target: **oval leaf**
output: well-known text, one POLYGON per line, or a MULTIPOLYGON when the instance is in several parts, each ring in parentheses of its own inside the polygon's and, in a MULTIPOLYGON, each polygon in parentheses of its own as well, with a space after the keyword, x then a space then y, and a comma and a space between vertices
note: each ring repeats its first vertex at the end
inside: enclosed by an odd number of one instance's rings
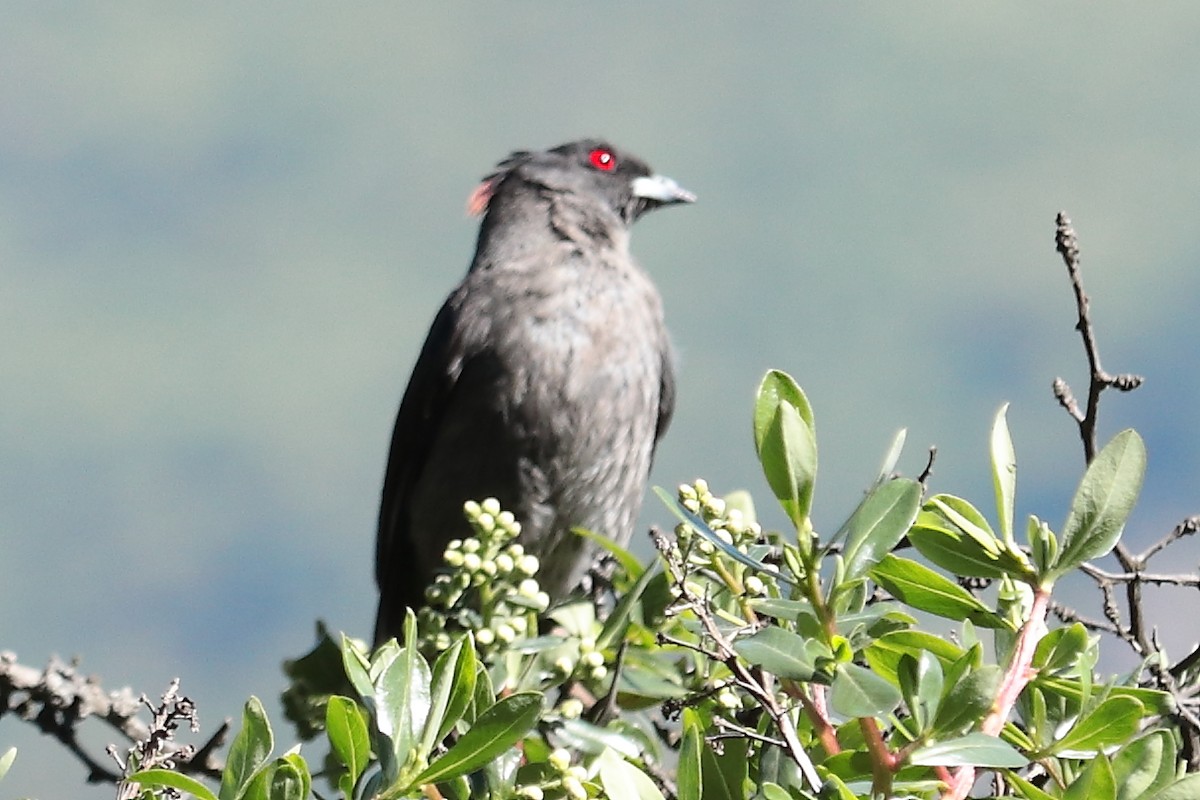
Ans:
POLYGON ((866 668, 853 663, 841 664, 833 681, 830 696, 831 707, 838 713, 852 718, 875 717, 890 713, 901 702, 901 695, 899 689, 885 679, 866 668))
POLYGON ((992 428, 990 445, 993 482, 997 507, 998 523, 1003 540, 1011 546, 1015 546, 1013 529, 1016 483, 1016 461, 1015 452, 1006 420, 1008 406, 1006 402, 997 413, 992 428))
POLYGON ((1138 731, 1145 709, 1141 703, 1131 697, 1113 696, 1108 698, 1091 712, 1082 718, 1050 748, 1048 753, 1091 753, 1126 741, 1138 731))
POLYGON ((677 788, 676 793, 678 800, 701 800, 702 792, 701 774, 702 736, 699 725, 686 722, 680 748, 676 779, 677 788))
POLYGON ((973 733, 965 736, 939 742, 919 748, 912 753, 910 760, 912 764, 924 766, 972 766, 994 768, 1018 768, 1026 766, 1030 762, 1010 745, 999 738, 981 733, 973 733))
POLYGON ((938 573, 914 561, 898 557, 889 553, 884 556, 871 572, 872 578, 887 591, 899 600, 916 609, 954 620, 968 619, 982 627, 995 628, 1007 627, 1008 623, 998 616, 981 601, 961 586, 938 573))
POLYGON ((231 745, 219 792, 219 800, 235 800, 266 761, 273 747, 273 735, 264 709, 258 698, 252 696, 244 706, 242 727, 231 745))
POLYGON ((536 724, 543 707, 543 694, 536 692, 518 692, 503 698, 479 715, 474 724, 444 755, 413 779, 411 785, 442 782, 467 773, 492 760, 513 746, 536 724))
POLYGON ((326 730, 332 752, 345 767, 350 776, 352 787, 365 769, 370 759, 370 745, 367 723, 357 703, 347 698, 339 696, 330 696, 326 710, 326 730))
POLYGON ((1117 788, 1111 765, 1107 757, 1100 755, 1091 761, 1083 771, 1067 788, 1062 796, 1063 800, 1116 800, 1117 788))
POLYGON ((750 636, 737 639, 733 642, 733 649, 746 661, 780 677, 803 681, 811 681, 815 673, 815 660, 810 657, 807 648, 809 641, 795 633, 776 626, 768 626, 750 636))
POLYGON ((759 454, 760 462, 769 486, 794 525, 800 529, 810 510, 817 463, 816 441, 812 430, 805 422, 796 408, 787 402, 779 404, 763 437, 759 454))
POLYGON ((787 403, 796 409, 809 428, 815 429, 814 416, 808 400, 803 391, 790 375, 778 370, 770 370, 764 377, 757 391, 754 418, 754 432, 756 452, 760 452, 766 432, 780 404, 787 403))
POLYGON ((879 485, 866 496, 835 537, 847 536, 844 554, 845 580, 852 580, 865 574, 886 554, 893 550, 908 531, 918 513, 922 488, 917 482, 909 479, 895 479, 879 485))
POLYGON ((1146 464, 1146 451, 1141 437, 1130 428, 1116 435, 1097 455, 1088 467, 1073 499, 1070 511, 1062 529, 1059 557, 1054 570, 1056 576, 1071 570, 1084 562, 1107 554, 1115 545, 1140 492, 1146 464))
POLYGON ((148 788, 161 787, 167 787, 189 793, 199 800, 217 800, 217 798, 207 786, 193 778, 171 770, 157 768, 140 771, 124 779, 148 788))

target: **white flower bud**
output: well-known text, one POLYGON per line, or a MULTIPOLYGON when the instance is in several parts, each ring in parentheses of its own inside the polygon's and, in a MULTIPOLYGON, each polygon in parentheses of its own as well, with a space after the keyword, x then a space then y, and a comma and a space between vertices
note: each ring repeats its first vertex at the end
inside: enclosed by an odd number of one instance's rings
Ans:
POLYGON ((551 752, 547 759, 550 766, 560 773, 566 773, 570 766, 571 756, 570 752, 563 748, 557 748, 551 752))
POLYGON ((558 710, 560 715, 567 719, 576 719, 580 717, 584 709, 583 702, 576 698, 568 698, 561 703, 558 710))
POLYGON ((569 776, 562 779, 562 784, 567 796, 571 800, 587 800, 587 794, 581 782, 572 776, 569 776))

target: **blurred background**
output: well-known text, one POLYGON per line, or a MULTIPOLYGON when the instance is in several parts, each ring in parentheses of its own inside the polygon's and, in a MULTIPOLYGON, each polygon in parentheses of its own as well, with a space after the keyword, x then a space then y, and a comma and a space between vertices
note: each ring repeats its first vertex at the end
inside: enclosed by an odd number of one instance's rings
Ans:
MULTIPOLYGON (((637 225, 632 248, 660 286, 681 360, 677 415, 657 458, 654 481, 667 487, 703 475, 718 491, 751 488, 768 523, 779 521, 753 456, 749 417, 754 389, 768 367, 790 371, 814 403, 822 458, 814 518, 827 534, 851 511, 898 429, 909 428, 903 471, 920 473, 930 444, 939 446, 932 488, 965 496, 993 515, 986 446, 993 413, 1006 401, 1020 466, 1018 508, 1060 525, 1083 464, 1076 428, 1049 394, 1056 375, 1087 391, 1070 287, 1053 243, 1055 212, 1068 210, 1077 228, 1105 368, 1145 374, 1147 384, 1131 396, 1105 395, 1100 438, 1132 425, 1148 440, 1150 472, 1126 540, 1139 549, 1200 508, 1200 379, 1193 307, 1200 289, 1199 5, 1184 2, 1098 14, 1091 4, 872 4, 731 6, 627 3, 297 7, 289 3, 11 3, 0 19, 0 647, 37 666, 53 653, 81 658, 81 670, 155 696, 177 675, 209 731, 256 693, 277 722, 282 660, 308 648, 316 620, 367 637, 374 617, 373 539, 379 489, 396 406, 432 315, 466 268, 477 229, 463 207, 476 182, 509 151, 604 135, 698 194, 699 203, 654 214, 637 225)), ((21 748, 0 797, 112 797, 111 787, 82 787, 84 768, 26 724, 0 720, 0 749, 21 748)), ((1151 601, 1169 652, 1181 657, 1200 632, 1195 595, 1159 591, 1151 601)), ((1099 617, 1095 593, 1075 582, 1062 597, 1099 617)), ((1186 541, 1162 568, 1193 571, 1198 548, 1186 541)), ((648 499, 643 523, 669 525, 674 517, 648 499)), ((1123 648, 1107 644, 1110 670, 1129 668, 1123 648)))

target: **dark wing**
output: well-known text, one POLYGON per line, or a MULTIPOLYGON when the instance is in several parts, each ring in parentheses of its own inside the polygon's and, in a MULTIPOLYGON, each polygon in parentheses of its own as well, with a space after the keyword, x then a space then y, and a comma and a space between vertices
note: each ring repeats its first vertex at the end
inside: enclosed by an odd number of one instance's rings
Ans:
POLYGON ((377 536, 375 574, 381 597, 374 634, 376 642, 400 633, 406 607, 419 608, 423 603, 423 594, 429 575, 425 574, 429 567, 421 564, 413 542, 406 511, 415 485, 429 456, 449 396, 453 389, 457 372, 453 354, 457 313, 451 298, 442 307, 432 325, 412 373, 397 415, 383 486, 377 536))
POLYGON ((659 402, 655 433, 655 443, 659 441, 665 433, 673 416, 676 394, 676 382, 674 368, 674 359, 672 349, 668 342, 663 348, 659 402))

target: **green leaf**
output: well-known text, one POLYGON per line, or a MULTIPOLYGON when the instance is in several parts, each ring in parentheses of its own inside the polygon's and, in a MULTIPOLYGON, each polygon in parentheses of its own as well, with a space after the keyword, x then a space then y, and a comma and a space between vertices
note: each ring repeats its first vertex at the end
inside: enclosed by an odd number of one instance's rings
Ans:
POLYGON ((916 749, 911 755, 910 762, 915 765, 928 766, 972 766, 994 768, 1017 768, 1025 766, 1029 763, 1027 759, 1000 738, 980 733, 973 733, 964 736, 938 742, 916 749))
POLYGON ((295 759, 286 757, 277 761, 272 772, 270 783, 270 800, 303 800, 307 797, 311 782, 307 769, 302 760, 297 764, 295 759))
POLYGON ((937 658, 945 671, 946 666, 954 663, 964 655, 964 651, 953 643, 945 639, 926 632, 913 630, 901 630, 887 633, 879 637, 862 652, 868 665, 874 672, 890 680, 898 683, 898 665, 900 659, 905 653, 917 659, 924 652, 929 652, 937 658))
POLYGON ((1015 773, 1006 773, 1005 778, 1006 782, 1017 792, 1016 796, 1028 800, 1055 800, 1054 796, 1049 794, 1015 773))
POLYGON ((692 722, 685 720, 683 736, 681 742, 676 778, 677 788, 677 800, 701 800, 701 759, 703 744, 700 726, 692 722))
POLYGON ((1081 754, 1074 757, 1080 757, 1126 741, 1138 731, 1145 709, 1141 703, 1129 697, 1110 696, 1092 711, 1078 721, 1067 733, 1054 743, 1046 754, 1081 754))
POLYGON ((1200 774, 1190 774, 1173 782, 1152 795, 1146 796, 1141 800, 1194 800, 1200 796, 1200 774))
POLYGON ((1118 800, 1139 800, 1170 784, 1177 777, 1175 768, 1178 758, 1175 741, 1170 731, 1156 730, 1122 747, 1112 759, 1114 778, 1118 787, 1118 800))
POLYGON ((639 569, 640 571, 635 583, 620 599, 616 606, 606 620, 600 634, 596 638, 596 649, 601 650, 616 647, 624 637, 630 626, 633 613, 646 589, 657 573, 655 569, 639 569))
POLYGON ((718 753, 711 747, 703 747, 702 752, 702 800, 744 800, 745 796, 744 785, 749 771, 748 741, 743 738, 724 740, 722 752, 718 753))
POLYGON ((156 768, 140 771, 124 779, 147 788, 165 787, 179 790, 190 794, 199 800, 217 800, 217 796, 205 785, 197 780, 186 775, 170 770, 156 768))
POLYGON ((16 747, 11 747, 0 756, 0 779, 3 779, 11 767, 15 759, 17 752, 16 747))
POLYGON ((473 694, 477 663, 474 646, 468 635, 456 640, 449 648, 438 655, 432 670, 430 711, 425 722, 420 748, 423 757, 431 753, 436 745, 441 742, 461 717, 473 694))
POLYGON ((922 487, 915 481, 908 479, 895 479, 879 485, 867 495, 834 538, 847 537, 843 555, 845 564, 845 581, 851 581, 865 574, 885 555, 893 550, 908 531, 918 513, 922 487))
POLYGON ((518 692, 503 698, 477 717, 474 724, 447 752, 411 781, 411 785, 442 782, 470 772, 497 757, 516 744, 536 723, 542 711, 544 698, 540 692, 518 692))
MULTIPOLYGON (((980 720, 992 706, 1004 671, 998 665, 988 664, 975 670, 953 683, 947 680, 947 695, 940 705, 933 727, 935 733, 956 733, 980 720)), ((946 677, 950 679, 957 670, 950 670, 946 677)))
MULTIPOLYGON (((446 671, 445 678, 450 684, 450 698, 442 715, 442 723, 438 727, 438 732, 434 739, 441 742, 466 712, 475 695, 475 682, 479 672, 479 656, 475 656, 475 640, 469 632, 461 639, 462 649, 454 663, 454 669, 446 671)), ((433 682, 438 680, 437 664, 443 661, 439 656, 433 668, 433 682)))
POLYGON ((802 528, 810 510, 817 463, 816 441, 812 430, 805 422, 796 408, 788 403, 780 403, 762 441, 759 457, 768 484, 795 527, 802 528))
POLYGON ((958 530, 977 542, 984 550, 997 554, 1002 550, 1000 543, 984 516, 969 501, 949 494, 939 494, 929 498, 924 507, 924 511, 942 520, 942 527, 952 530, 958 530))
POLYGON ((219 795, 220 800, 236 800, 266 761, 273 747, 273 735, 263 707, 258 698, 252 696, 244 706, 242 728, 232 742, 223 772, 219 795))
POLYGON ((1091 761, 1083 771, 1067 788, 1062 796, 1064 800, 1116 800, 1117 788, 1111 765, 1108 759, 1103 755, 1099 755, 1091 761))
POLYGON ((688 524, 703 538, 734 560, 745 565, 758 572, 768 575, 785 586, 793 586, 795 581, 782 571, 765 565, 759 560, 752 558, 720 538, 704 520, 681 504, 676 497, 661 487, 655 486, 653 490, 668 508, 682 521, 688 524))
POLYGON ((733 649, 745 660, 779 677, 809 682, 815 676, 816 663, 809 653, 809 645, 811 641, 778 626, 769 626, 749 636, 734 640, 733 649))
POLYGON ((625 800, 664 800, 662 793, 649 777, 644 772, 628 762, 609 747, 601 753, 597 761, 599 781, 607 797, 625 800))
POLYGON ((634 580, 640 578, 645 568, 636 556, 609 537, 581 527, 571 528, 572 533, 596 543, 616 560, 622 570, 634 580))
MULTIPOLYGON (((427 663, 415 647, 406 646, 399 649, 394 658, 389 657, 375 681, 373 698, 376 723, 380 731, 390 740, 396 764, 401 767, 408 761, 410 753, 419 746, 419 737, 429 713, 431 705, 431 672, 427 663)), ((405 641, 415 641, 415 636, 410 635, 405 641)))
POLYGON ((1054 577, 1064 574, 1086 561, 1105 555, 1112 550, 1121 535, 1125 522, 1139 495, 1146 465, 1146 451, 1141 437, 1130 428, 1118 434, 1098 453, 1088 467, 1075 495, 1060 537, 1059 558, 1052 572, 1054 577))
POLYGON ((1043 583, 1051 574, 1051 570, 1057 561, 1059 549, 1056 535, 1035 515, 1030 515, 1027 525, 1027 539, 1032 560, 1035 570, 1043 583))
POLYGON ((776 370, 771 370, 764 376, 757 393, 754 417, 754 428, 756 452, 760 452, 764 438, 779 405, 785 403, 794 407, 810 429, 815 429, 814 416, 808 399, 795 381, 786 373, 776 370))
MULTIPOLYGON (((1174 712, 1175 706, 1170 694, 1162 691, 1130 686, 1114 686, 1107 689, 1108 695, 1133 698, 1156 714, 1168 714, 1174 712)), ((1044 690, 1060 695, 1077 703, 1082 703, 1086 699, 1080 681, 1066 678, 1037 676, 1035 683, 1044 690)))
POLYGON ((820 796, 822 800, 857 800, 860 796, 851 790, 841 778, 835 774, 830 774, 825 777, 825 781, 821 788, 821 792, 820 796))
POLYGON ((1078 664, 1081 656, 1089 646, 1089 636, 1086 628, 1080 623, 1075 623, 1069 626, 1054 629, 1041 639, 1036 648, 1032 666, 1038 669, 1039 675, 1047 676, 1071 672, 1078 664))
POLYGON ((918 730, 922 730, 931 719, 937 708, 942 695, 944 678, 940 663, 931 653, 922 651, 918 657, 907 654, 903 654, 898 665, 897 676, 904 701, 916 723, 918 730))
POLYGON ((759 785, 759 790, 763 800, 792 800, 792 795, 780 785, 776 783, 768 781, 761 781, 759 785))
POLYGON ((812 603, 807 600, 794 600, 779 598, 762 597, 750 599, 750 602, 755 611, 763 615, 791 622, 795 622, 802 617, 815 619, 812 603))
POLYGON ((907 430, 902 428, 894 438, 881 464, 875 484, 878 485, 892 479, 906 440, 907 430))
POLYGON ((1013 529, 1016 483, 1016 457, 1006 420, 1008 406, 1006 402, 997 413, 993 425, 990 444, 992 473, 997 508, 998 522, 1002 539, 1011 547, 1015 548, 1015 541, 1013 529))
MULTIPOLYGON (((352 639, 343 633, 341 637, 341 651, 343 666, 346 675, 354 689, 363 700, 372 696, 374 691, 373 684, 369 672, 369 660, 352 639)), ((395 645, 395 640, 392 640, 391 644, 395 645)))
POLYGON ((909 534, 909 539, 919 552, 935 564, 958 575, 996 579, 1008 574, 1027 579, 1034 574, 1024 555, 1014 548, 1003 547, 979 512, 964 500, 948 495, 939 495, 926 502, 909 534))
MULTIPOLYGON (((347 769, 350 791, 370 761, 370 749, 369 734, 366 720, 357 703, 348 698, 340 696, 331 696, 328 701, 326 712, 326 730, 332 752, 347 769)), ((350 796, 344 787, 343 792, 350 796)))
POLYGON ((847 717, 856 718, 881 716, 890 713, 900 702, 902 698, 899 690, 884 678, 866 668, 853 663, 840 664, 834 678, 830 694, 830 704, 834 711, 847 717))
POLYGON ((881 586, 900 601, 916 609, 954 620, 969 619, 976 624, 988 628, 1010 627, 1008 623, 965 589, 936 572, 916 562, 890 554, 885 555, 871 571, 871 577, 881 586))

